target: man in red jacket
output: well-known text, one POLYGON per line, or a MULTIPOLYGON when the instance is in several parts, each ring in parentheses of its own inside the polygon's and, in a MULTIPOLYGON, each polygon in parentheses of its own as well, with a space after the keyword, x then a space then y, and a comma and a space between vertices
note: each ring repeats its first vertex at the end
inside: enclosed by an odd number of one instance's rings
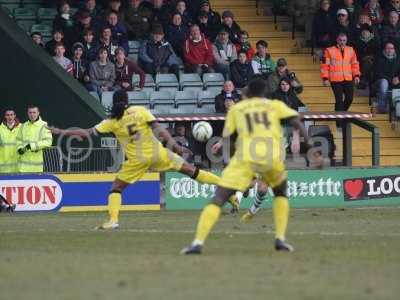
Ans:
POLYGON ((204 73, 214 72, 213 66, 214 64, 214 60, 211 42, 205 38, 206 37, 202 34, 198 25, 193 25, 190 29, 190 34, 189 38, 185 41, 184 48, 185 73, 199 73, 200 75, 204 73))

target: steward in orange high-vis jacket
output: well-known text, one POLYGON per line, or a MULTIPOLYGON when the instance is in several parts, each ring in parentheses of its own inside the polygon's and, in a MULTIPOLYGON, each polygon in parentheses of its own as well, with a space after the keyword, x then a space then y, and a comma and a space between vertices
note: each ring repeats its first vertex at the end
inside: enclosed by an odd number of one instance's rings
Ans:
POLYGON ((325 49, 321 65, 321 77, 325 86, 331 85, 336 100, 335 107, 335 111, 347 111, 351 105, 353 100, 353 81, 358 86, 360 79, 360 68, 355 51, 352 47, 346 45, 347 43, 347 38, 346 34, 342 33, 337 36, 337 45, 325 49))

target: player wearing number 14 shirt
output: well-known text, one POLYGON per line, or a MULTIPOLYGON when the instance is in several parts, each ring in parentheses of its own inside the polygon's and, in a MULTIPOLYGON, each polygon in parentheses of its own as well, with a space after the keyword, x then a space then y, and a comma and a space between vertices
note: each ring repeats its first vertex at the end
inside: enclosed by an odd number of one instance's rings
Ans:
POLYGON ((287 180, 287 174, 284 163, 285 157, 285 148, 283 144, 283 134, 281 122, 287 121, 304 136, 306 144, 310 146, 307 134, 296 112, 281 101, 275 100, 268 100, 263 97, 266 90, 266 82, 261 79, 254 79, 249 83, 246 94, 247 98, 236 104, 230 109, 226 117, 223 138, 227 141, 233 134, 237 134, 235 146, 235 152, 229 163, 223 172, 213 200, 202 211, 198 224, 195 238, 192 244, 182 250, 181 254, 200 254, 205 240, 212 228, 218 220, 220 215, 222 206, 236 190, 244 192, 248 189, 256 175, 274 191, 273 212, 275 224, 275 250, 292 251, 293 247, 285 242, 285 236, 289 212, 289 205, 286 192, 287 180))

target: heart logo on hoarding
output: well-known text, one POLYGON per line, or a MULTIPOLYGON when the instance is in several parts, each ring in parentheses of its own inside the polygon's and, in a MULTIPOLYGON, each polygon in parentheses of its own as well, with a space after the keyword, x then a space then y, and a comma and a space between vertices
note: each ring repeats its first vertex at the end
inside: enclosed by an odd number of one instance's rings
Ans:
POLYGON ((345 181, 344 186, 346 193, 353 199, 357 198, 361 193, 363 190, 364 184, 362 180, 358 179, 356 180, 349 180, 345 181))

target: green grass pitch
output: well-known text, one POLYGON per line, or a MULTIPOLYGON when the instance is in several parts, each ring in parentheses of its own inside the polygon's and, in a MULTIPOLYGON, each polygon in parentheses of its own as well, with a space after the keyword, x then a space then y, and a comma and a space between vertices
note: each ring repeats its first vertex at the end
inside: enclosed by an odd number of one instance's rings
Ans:
POLYGON ((187 257, 178 255, 179 251, 192 240, 199 212, 181 212, 123 213, 120 220, 121 228, 113 232, 99 232, 92 229, 104 220, 106 214, 0 214, 0 300, 23 299, 37 300, 58 299, 155 299, 159 300, 196 299, 305 299, 309 300, 334 299, 352 300, 361 299, 400 299, 400 208, 368 208, 370 209, 322 210, 291 210, 288 239, 296 248, 295 253, 277 253, 273 250, 272 219, 271 212, 264 210, 249 224, 240 224, 238 216, 224 214, 208 240, 203 256, 187 257))

